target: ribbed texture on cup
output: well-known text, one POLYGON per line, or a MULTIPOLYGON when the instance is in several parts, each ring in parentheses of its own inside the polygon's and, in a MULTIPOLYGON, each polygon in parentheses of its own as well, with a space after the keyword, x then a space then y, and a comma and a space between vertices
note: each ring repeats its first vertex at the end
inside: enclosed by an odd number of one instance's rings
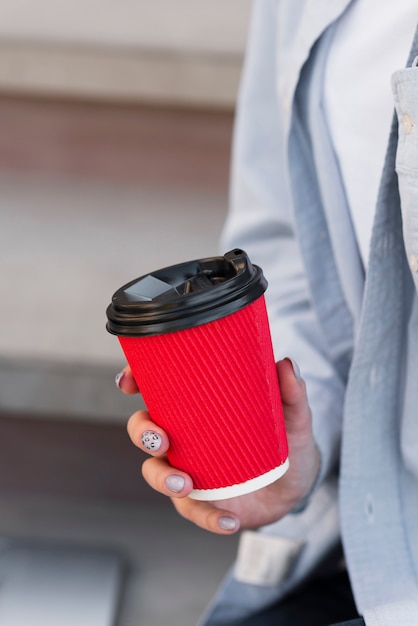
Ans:
POLYGON ((241 483, 261 475, 280 465, 287 459, 288 451, 281 402, 265 304, 263 296, 243 309, 227 317, 190 329, 152 337, 136 338, 119 337, 121 344, 153 420, 168 432, 170 439, 169 461, 175 467, 182 469, 191 475, 196 489, 213 489, 241 483))

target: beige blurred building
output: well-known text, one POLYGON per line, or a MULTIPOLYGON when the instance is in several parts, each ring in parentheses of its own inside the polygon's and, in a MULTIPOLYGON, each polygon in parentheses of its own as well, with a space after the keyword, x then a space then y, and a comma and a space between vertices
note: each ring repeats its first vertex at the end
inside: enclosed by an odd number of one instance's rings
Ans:
POLYGON ((118 626, 134 624, 184 626, 192 623, 213 591, 233 554, 234 544, 207 537, 172 517, 181 549, 192 557, 183 561, 185 580, 161 552, 158 567, 135 533, 141 523, 150 534, 159 528, 152 506, 168 506, 143 485, 139 469, 142 456, 129 443, 125 431, 126 417, 141 404, 138 398, 124 398, 113 386, 113 377, 124 363, 116 339, 105 332, 105 309, 114 290, 137 275, 168 264, 218 253, 218 239, 227 207, 231 130, 250 11, 250 0, 120 0, 114 3, 107 0, 2 0, 0 14, 0 408, 0 534, 34 538, 112 544, 133 555, 118 626), (153 590, 175 575, 178 603, 154 602, 153 590), (105 518, 114 520, 106 528, 92 523, 105 518), (204 570, 198 568, 199 556, 209 564, 204 570), (140 610, 134 597, 142 598, 140 610))

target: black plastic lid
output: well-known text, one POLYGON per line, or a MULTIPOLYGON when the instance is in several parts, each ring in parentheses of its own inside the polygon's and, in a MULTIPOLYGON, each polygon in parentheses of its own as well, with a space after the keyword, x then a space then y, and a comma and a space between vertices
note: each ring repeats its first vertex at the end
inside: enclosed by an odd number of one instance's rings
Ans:
POLYGON ((192 261, 161 269, 136 279, 122 287, 113 295, 112 302, 107 309, 107 329, 110 333, 122 336, 136 337, 162 334, 194 327, 226 316, 245 307, 263 294, 267 287, 267 282, 260 268, 252 264, 244 251, 235 249, 222 256, 192 261))

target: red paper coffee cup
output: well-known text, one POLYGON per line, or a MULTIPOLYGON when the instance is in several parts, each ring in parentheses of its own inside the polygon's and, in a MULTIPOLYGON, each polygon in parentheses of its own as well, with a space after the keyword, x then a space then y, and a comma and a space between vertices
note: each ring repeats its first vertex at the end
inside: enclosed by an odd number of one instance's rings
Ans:
POLYGON ((245 494, 267 485, 281 477, 288 468, 288 451, 281 400, 264 297, 267 284, 260 268, 252 264, 243 250, 233 250, 224 256, 188 262, 148 274, 132 281, 116 292, 107 311, 107 331, 117 335, 152 419, 166 431, 171 442, 167 456, 172 465, 190 474, 195 485, 190 497, 202 500, 217 500, 245 494))

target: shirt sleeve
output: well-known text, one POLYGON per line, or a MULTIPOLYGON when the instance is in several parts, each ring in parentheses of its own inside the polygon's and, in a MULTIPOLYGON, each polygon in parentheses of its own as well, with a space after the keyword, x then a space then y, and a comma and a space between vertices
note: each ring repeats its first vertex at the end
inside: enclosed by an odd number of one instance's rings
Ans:
POLYGON ((254 5, 248 44, 237 105, 232 155, 230 207, 221 241, 224 252, 235 247, 244 248, 252 261, 261 267, 269 283, 266 296, 276 360, 288 356, 297 361, 307 385, 309 401, 313 415, 314 433, 321 455, 321 473, 319 483, 336 466, 339 452, 342 412, 345 385, 331 361, 313 305, 294 227, 291 195, 288 182, 287 141, 283 126, 282 111, 277 92, 276 59, 277 50, 276 39, 277 24, 276 3, 270 0, 261 0, 254 5))

